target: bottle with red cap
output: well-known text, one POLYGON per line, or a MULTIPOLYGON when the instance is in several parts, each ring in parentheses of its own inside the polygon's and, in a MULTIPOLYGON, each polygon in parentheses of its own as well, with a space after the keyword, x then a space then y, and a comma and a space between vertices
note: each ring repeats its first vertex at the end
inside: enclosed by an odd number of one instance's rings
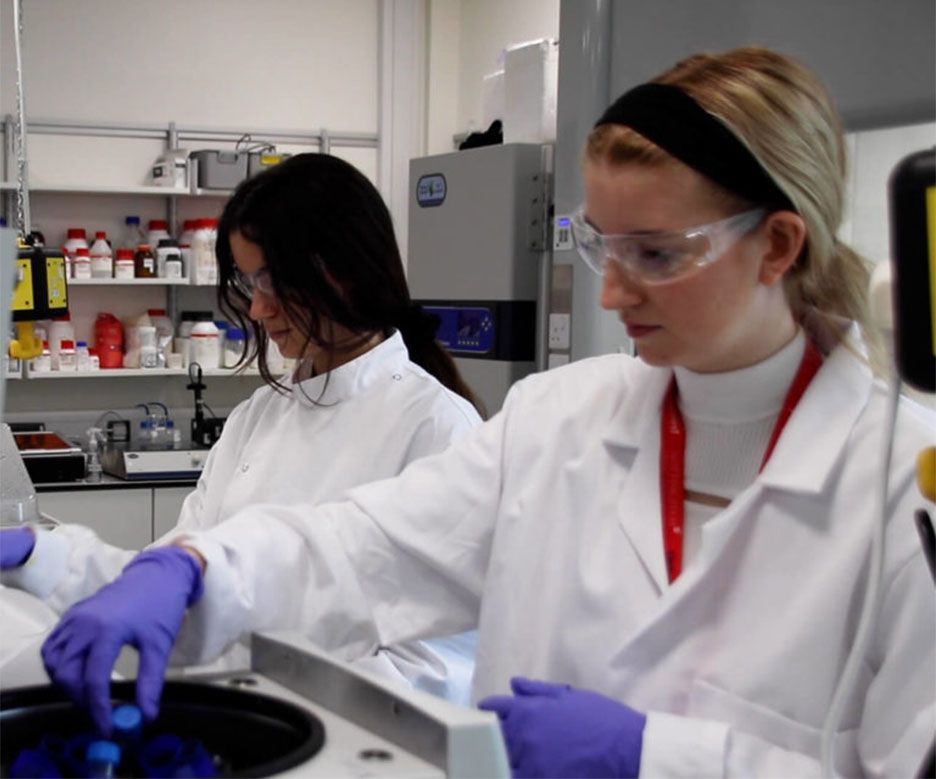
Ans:
POLYGON ((66 260, 67 274, 70 278, 74 278, 74 262, 78 248, 88 249, 89 245, 87 241, 85 230, 80 228, 68 228, 67 233, 67 239, 62 248, 66 260))
POLYGON ((116 258, 114 264, 114 279, 133 279, 135 276, 135 250, 127 248, 118 249, 116 258))
POLYGON ((113 254, 105 231, 97 231, 95 235, 95 240, 90 248, 91 278, 113 278, 113 254))
POLYGON ((92 278, 90 253, 87 247, 77 248, 73 263, 73 275, 74 279, 88 279, 92 278))
POLYGON ((168 221, 164 220, 149 220, 149 228, 147 236, 146 244, 153 248, 158 247, 160 240, 171 238, 168 229, 168 221))

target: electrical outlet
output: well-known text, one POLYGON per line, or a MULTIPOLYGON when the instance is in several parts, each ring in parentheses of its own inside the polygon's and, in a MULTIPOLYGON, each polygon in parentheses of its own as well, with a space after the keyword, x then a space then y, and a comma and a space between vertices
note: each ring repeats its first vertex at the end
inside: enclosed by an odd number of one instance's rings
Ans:
POLYGON ((549 316, 549 329, 548 344, 550 349, 569 349, 570 343, 570 314, 551 313, 549 316))
POLYGON ((553 249, 556 251, 565 251, 574 249, 574 243, 571 231, 571 217, 567 215, 559 215, 554 218, 553 233, 553 249))

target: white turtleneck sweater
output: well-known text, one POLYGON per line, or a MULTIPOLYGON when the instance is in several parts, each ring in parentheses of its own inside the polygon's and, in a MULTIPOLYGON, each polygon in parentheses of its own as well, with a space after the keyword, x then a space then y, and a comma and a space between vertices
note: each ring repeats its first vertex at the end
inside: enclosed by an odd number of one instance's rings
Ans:
MULTIPOLYGON (((788 391, 805 352, 806 340, 801 329, 796 336, 779 351, 760 363, 738 370, 721 373, 696 373, 682 367, 675 367, 679 406, 686 426, 685 490, 732 500, 755 480, 788 391)), ((703 525, 720 511, 719 507, 688 500, 685 504, 683 564, 690 565, 700 548, 703 525)))

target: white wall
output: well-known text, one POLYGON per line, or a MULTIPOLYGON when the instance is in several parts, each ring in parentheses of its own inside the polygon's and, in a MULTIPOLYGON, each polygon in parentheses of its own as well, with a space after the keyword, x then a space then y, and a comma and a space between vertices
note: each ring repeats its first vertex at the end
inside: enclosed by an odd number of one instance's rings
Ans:
MULTIPOLYGON (((346 130, 376 131, 377 121, 377 0, 263 0, 23 0, 25 27, 24 43, 29 113, 35 116, 114 121, 163 122, 173 119, 184 123, 237 127, 244 124, 289 128, 326 126, 346 130)), ((0 62, 3 84, 0 107, 11 111, 15 98, 13 87, 12 0, 2 0, 2 56, 0 62)))
MULTIPOLYGON (((188 125, 237 130, 244 128, 378 132, 378 0, 351 0, 339 4, 325 0, 158 0, 23 0, 24 29, 23 48, 27 118, 188 125)), ((28 143, 33 183, 142 184, 160 145, 157 141, 74 139, 69 137, 30 135, 28 143)), ((15 112, 15 67, 11 0, 0 0, 0 107, 3 113, 15 112)), ((334 148, 334 152, 362 168, 374 180, 377 172, 377 151, 334 148)), ((186 145, 217 148, 217 142, 186 145)))

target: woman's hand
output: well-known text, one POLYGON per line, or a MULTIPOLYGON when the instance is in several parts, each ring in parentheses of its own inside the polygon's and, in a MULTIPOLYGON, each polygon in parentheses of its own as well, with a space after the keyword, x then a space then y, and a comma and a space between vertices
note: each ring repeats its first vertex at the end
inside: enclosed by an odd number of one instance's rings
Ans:
POLYGON ((562 685, 516 677, 510 681, 514 696, 491 696, 479 702, 479 708, 496 712, 499 716, 514 777, 638 777, 646 716, 601 694, 562 685))
POLYGON ((18 567, 24 564, 31 554, 35 544, 35 536, 32 530, 27 527, 0 530, 0 571, 18 567))
POLYGON ((60 685, 77 704, 87 706, 99 732, 109 736, 111 729, 110 677, 115 663, 124 644, 137 648, 140 658, 137 685, 137 704, 148 721, 156 718, 169 656, 187 608, 199 599, 202 591, 202 568, 194 556, 182 548, 167 546, 145 551, 132 560, 115 581, 103 587, 96 594, 69 608, 41 648, 43 661, 51 679, 60 685))

